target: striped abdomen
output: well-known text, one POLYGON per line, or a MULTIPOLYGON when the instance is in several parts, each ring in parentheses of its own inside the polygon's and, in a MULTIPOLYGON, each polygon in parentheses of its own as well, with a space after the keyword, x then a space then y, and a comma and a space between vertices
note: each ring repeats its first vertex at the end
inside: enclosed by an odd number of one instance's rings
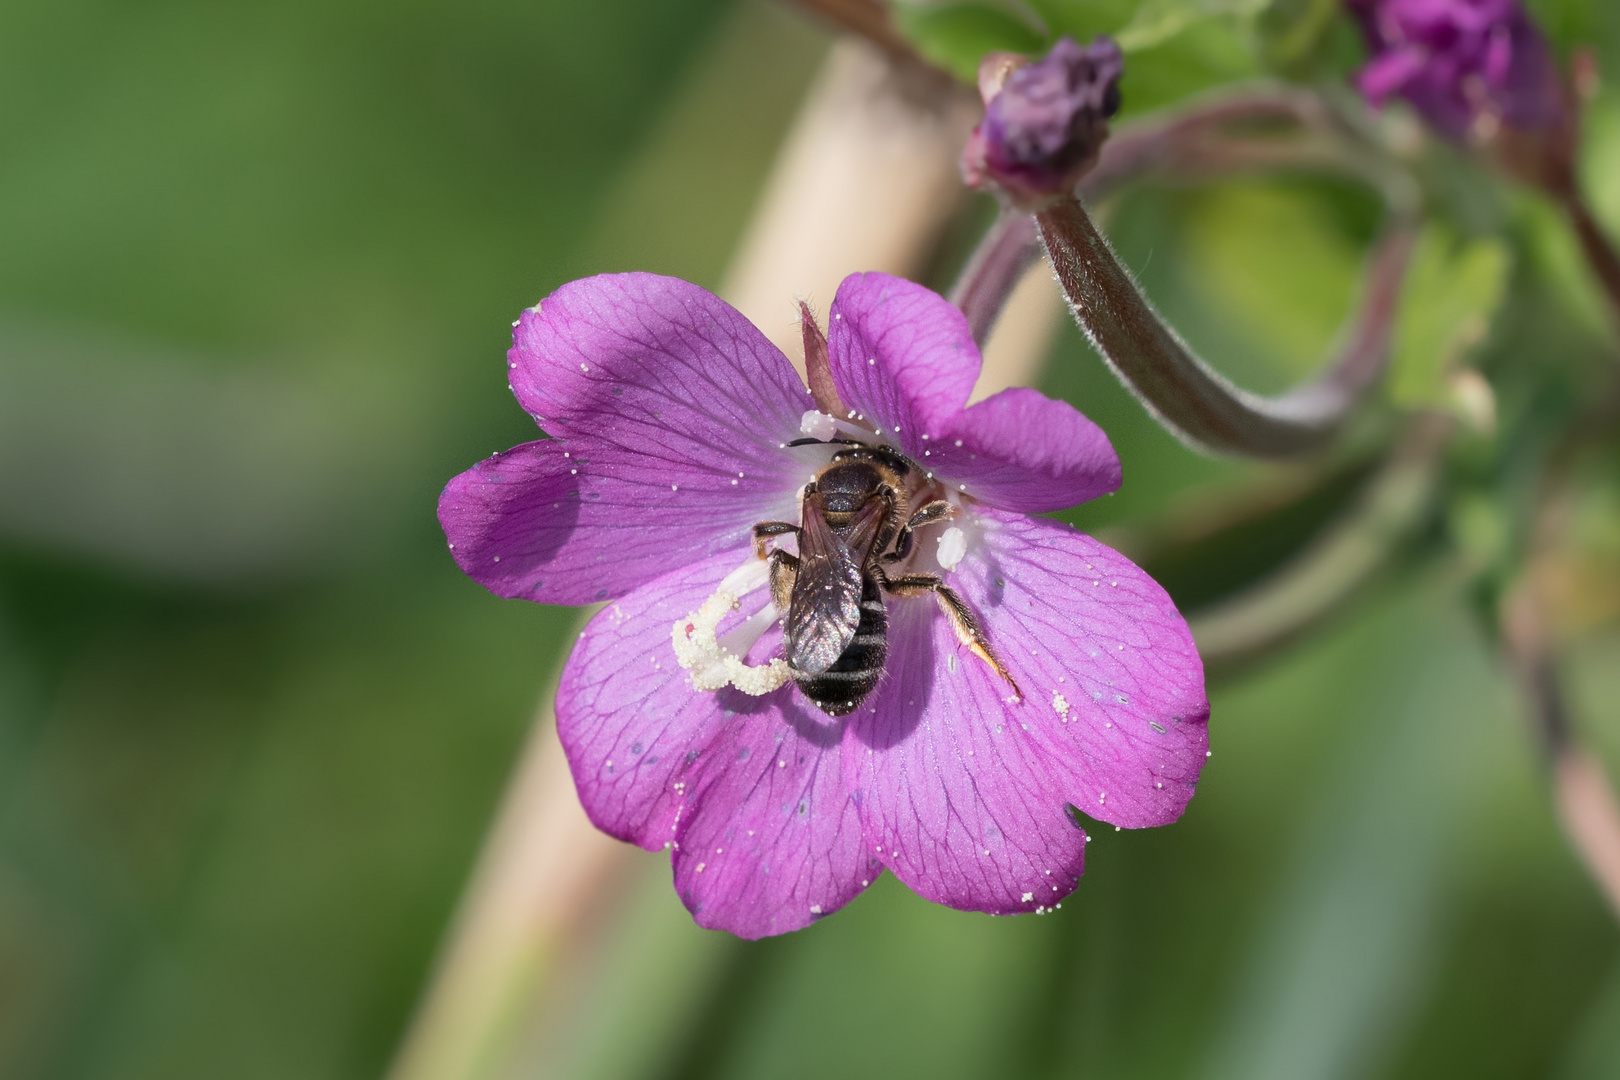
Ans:
POLYGON ((838 716, 852 712, 874 688, 882 673, 887 651, 887 614, 876 577, 864 574, 860 606, 861 616, 855 635, 838 659, 823 673, 798 679, 796 684, 808 698, 829 715, 838 716))

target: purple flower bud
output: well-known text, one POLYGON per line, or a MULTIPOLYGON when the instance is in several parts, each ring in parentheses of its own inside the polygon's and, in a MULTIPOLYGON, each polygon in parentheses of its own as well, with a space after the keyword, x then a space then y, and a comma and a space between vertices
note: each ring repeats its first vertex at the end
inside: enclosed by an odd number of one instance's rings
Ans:
MULTIPOLYGON (((985 117, 970 138, 963 157, 964 176, 972 187, 998 187, 1019 204, 1036 204, 1068 192, 1083 173, 1093 165, 1108 131, 1108 121, 1120 108, 1118 81, 1123 71, 1123 57, 1115 42, 1101 35, 1084 48, 1067 36, 1059 41, 1043 59, 1012 70, 998 88, 981 73, 981 90, 987 93, 985 117)), ((999 58, 989 58, 987 64, 1005 65, 999 58)))
POLYGON ((1436 129, 1453 139, 1487 139, 1503 126, 1527 132, 1560 129, 1569 123, 1567 99, 1546 41, 1514 0, 1346 0, 1347 8, 1360 25, 1372 56, 1356 77, 1360 91, 1375 105, 1382 106, 1391 96, 1403 97, 1436 129))

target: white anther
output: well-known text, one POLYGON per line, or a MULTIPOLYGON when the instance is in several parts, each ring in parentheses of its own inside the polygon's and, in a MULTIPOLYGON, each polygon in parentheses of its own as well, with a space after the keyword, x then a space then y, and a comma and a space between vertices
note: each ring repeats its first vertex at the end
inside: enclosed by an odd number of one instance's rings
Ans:
POLYGON ((965 555, 967 549, 966 536, 960 527, 950 526, 939 537, 938 543, 937 560, 946 571, 954 571, 965 555))
POLYGON ((743 658, 758 639, 780 617, 773 604, 769 602, 719 639, 715 634, 722 619, 730 612, 740 608, 740 598, 767 584, 769 563, 751 558, 731 573, 697 611, 673 623, 672 642, 678 665, 690 672, 690 683, 697 691, 715 691, 730 685, 751 696, 766 695, 786 684, 792 676, 786 661, 779 657, 759 666, 748 665, 743 658))
POLYGON ((813 409, 802 414, 800 429, 805 436, 824 441, 834 436, 837 432, 837 423, 836 418, 813 409))

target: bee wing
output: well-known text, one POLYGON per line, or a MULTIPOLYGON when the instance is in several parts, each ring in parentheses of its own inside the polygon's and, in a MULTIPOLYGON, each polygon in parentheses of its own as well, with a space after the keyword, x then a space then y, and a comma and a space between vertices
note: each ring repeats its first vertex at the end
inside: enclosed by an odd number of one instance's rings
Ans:
POLYGON ((853 522, 848 541, 830 529, 820 509, 819 498, 806 499, 799 539, 799 566, 784 627, 786 661, 798 673, 813 675, 824 673, 842 654, 855 634, 861 618, 862 563, 876 537, 886 506, 877 501, 862 509, 853 522))

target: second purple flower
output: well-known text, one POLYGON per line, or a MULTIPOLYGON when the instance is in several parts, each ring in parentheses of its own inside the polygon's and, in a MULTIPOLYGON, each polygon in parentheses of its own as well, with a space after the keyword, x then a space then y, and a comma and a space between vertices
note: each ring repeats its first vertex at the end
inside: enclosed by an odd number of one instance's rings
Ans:
POLYGON ((1566 122, 1567 103, 1546 41, 1515 0, 1346 0, 1346 6, 1360 26, 1371 56, 1356 78, 1362 93, 1377 106, 1394 96, 1403 97, 1432 125, 1452 139, 1491 134, 1497 124, 1528 131, 1553 129, 1566 122))
POLYGON ((1046 910, 1072 891, 1084 867, 1083 816, 1130 828, 1170 823, 1185 809, 1208 751, 1202 666, 1185 623, 1163 590, 1127 559, 1062 523, 1029 516, 1072 506, 1117 488, 1120 464, 1102 431, 1068 405, 1019 388, 967 405, 982 362, 962 313, 925 288, 879 273, 846 278, 829 310, 830 369, 847 415, 822 414, 785 357, 736 311, 703 289, 675 279, 630 273, 574 281, 521 317, 507 371, 518 401, 553 437, 490 458, 450 482, 439 513, 461 568, 499 595, 562 604, 610 601, 581 636, 565 668, 556 705, 559 729, 586 812, 603 831, 650 849, 671 848, 677 890, 699 923, 753 938, 797 929, 841 907, 889 869, 920 895, 954 907, 1002 914, 1046 910), (870 466, 895 527, 880 536, 872 561, 814 581, 856 596, 831 639, 804 628, 804 593, 771 567, 812 561, 811 546, 853 542, 834 490, 837 463, 870 466), (811 676, 861 668, 802 647, 805 640, 870 654, 884 651, 874 686, 839 699, 811 676), (783 555, 760 559, 756 541, 783 555))

